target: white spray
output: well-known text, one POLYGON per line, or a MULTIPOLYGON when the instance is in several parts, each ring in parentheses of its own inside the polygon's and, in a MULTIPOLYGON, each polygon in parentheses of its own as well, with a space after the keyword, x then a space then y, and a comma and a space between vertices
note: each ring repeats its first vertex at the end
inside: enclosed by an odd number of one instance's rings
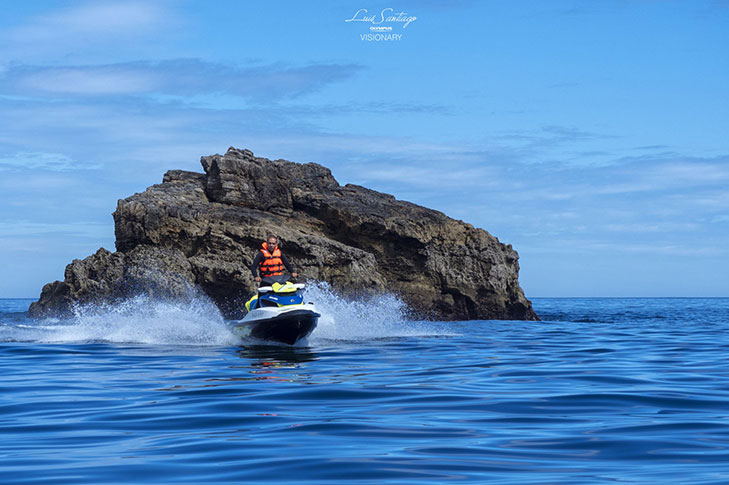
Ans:
MULTIPOLYGON (((197 293, 183 302, 159 300, 144 295, 113 303, 94 305, 76 305, 72 318, 64 319, 25 320, 21 323, 0 322, 0 341, 17 341, 51 343, 101 342, 201 346, 241 345, 240 339, 235 336, 213 302, 204 295, 197 293)), ((357 341, 387 338, 427 336, 449 334, 440 323, 409 321, 406 316, 408 309, 405 303, 393 294, 382 294, 366 298, 352 299, 341 297, 327 283, 316 282, 306 285, 305 301, 312 301, 322 316, 315 331, 308 339, 308 343, 314 345, 319 341, 357 341)))
POLYGON ((406 316, 408 311, 407 305, 395 295, 387 293, 356 299, 348 299, 339 295, 325 282, 308 283, 305 293, 305 301, 314 303, 318 312, 322 315, 316 329, 308 341, 315 342, 319 339, 352 341, 385 338, 441 335, 445 333, 438 325, 430 322, 419 322, 408 320, 406 316))
POLYGON ((15 340, 56 343, 67 342, 102 342, 186 345, 228 345, 236 343, 236 339, 225 323, 216 306, 207 297, 195 296, 184 302, 176 302, 156 300, 146 296, 137 296, 126 300, 112 304, 90 305, 77 305, 74 309, 74 316, 68 320, 48 319, 16 327, 17 334, 13 336, 15 340))

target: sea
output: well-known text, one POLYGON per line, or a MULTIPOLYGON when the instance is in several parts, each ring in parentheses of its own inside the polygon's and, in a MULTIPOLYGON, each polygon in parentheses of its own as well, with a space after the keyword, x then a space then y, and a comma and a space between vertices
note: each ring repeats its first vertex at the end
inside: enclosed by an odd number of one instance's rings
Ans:
POLYGON ((237 339, 213 304, 201 297, 171 304, 141 296, 113 305, 77 307, 72 318, 32 320, 25 312, 32 300, 0 299, 0 484, 142 484, 149 483, 406 484, 729 483, 729 298, 535 298, 532 303, 543 321, 409 321, 404 304, 392 295, 350 302, 322 284, 306 290, 323 315, 310 339, 293 347, 237 339))

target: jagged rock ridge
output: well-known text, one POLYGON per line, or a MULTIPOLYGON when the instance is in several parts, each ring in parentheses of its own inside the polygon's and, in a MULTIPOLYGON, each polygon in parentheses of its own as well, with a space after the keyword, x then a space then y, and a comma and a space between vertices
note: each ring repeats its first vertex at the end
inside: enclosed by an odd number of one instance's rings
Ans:
POLYGON ((248 267, 258 247, 270 233, 280 237, 283 249, 304 278, 326 281, 341 292, 353 295, 388 291, 399 294, 419 316, 440 319, 538 319, 518 283, 518 253, 485 231, 437 212, 357 185, 340 186, 326 167, 312 163, 301 164, 255 157, 251 151, 230 148, 225 155, 213 155, 200 158, 205 174, 176 170, 165 173, 162 184, 151 186, 146 191, 118 201, 115 217, 116 253, 102 249, 83 260, 75 260, 67 266, 64 279, 44 286, 40 300, 30 306, 30 315, 41 316, 67 313, 75 302, 84 303, 127 297, 141 290, 163 298, 181 298, 196 286, 213 299, 227 316, 239 317, 243 302, 256 288, 248 267))

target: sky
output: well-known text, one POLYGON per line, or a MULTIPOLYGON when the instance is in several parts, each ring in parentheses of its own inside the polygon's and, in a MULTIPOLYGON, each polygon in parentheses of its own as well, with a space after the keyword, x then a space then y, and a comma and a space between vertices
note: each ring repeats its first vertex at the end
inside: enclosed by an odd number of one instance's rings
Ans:
POLYGON ((729 11, 727 0, 485 0, 279 2, 205 1, 50 1, 0 2, 0 298, 37 297, 44 283, 63 278, 64 266, 103 247, 114 250, 113 213, 117 201, 160 181, 169 169, 201 170, 199 158, 236 146, 267 158, 319 163, 331 169, 338 182, 363 185, 435 209, 488 231, 520 252, 520 282, 527 296, 729 296, 729 11))

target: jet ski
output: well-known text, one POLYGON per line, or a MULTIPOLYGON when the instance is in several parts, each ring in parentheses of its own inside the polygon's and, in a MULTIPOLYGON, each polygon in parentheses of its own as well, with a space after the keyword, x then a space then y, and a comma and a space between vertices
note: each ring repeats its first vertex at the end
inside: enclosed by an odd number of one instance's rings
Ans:
POLYGON ((292 345, 311 334, 316 327, 320 314, 316 312, 314 303, 304 303, 303 292, 305 284, 281 280, 270 285, 259 287, 257 293, 245 305, 248 312, 244 318, 233 324, 233 332, 240 337, 274 341, 292 345))

